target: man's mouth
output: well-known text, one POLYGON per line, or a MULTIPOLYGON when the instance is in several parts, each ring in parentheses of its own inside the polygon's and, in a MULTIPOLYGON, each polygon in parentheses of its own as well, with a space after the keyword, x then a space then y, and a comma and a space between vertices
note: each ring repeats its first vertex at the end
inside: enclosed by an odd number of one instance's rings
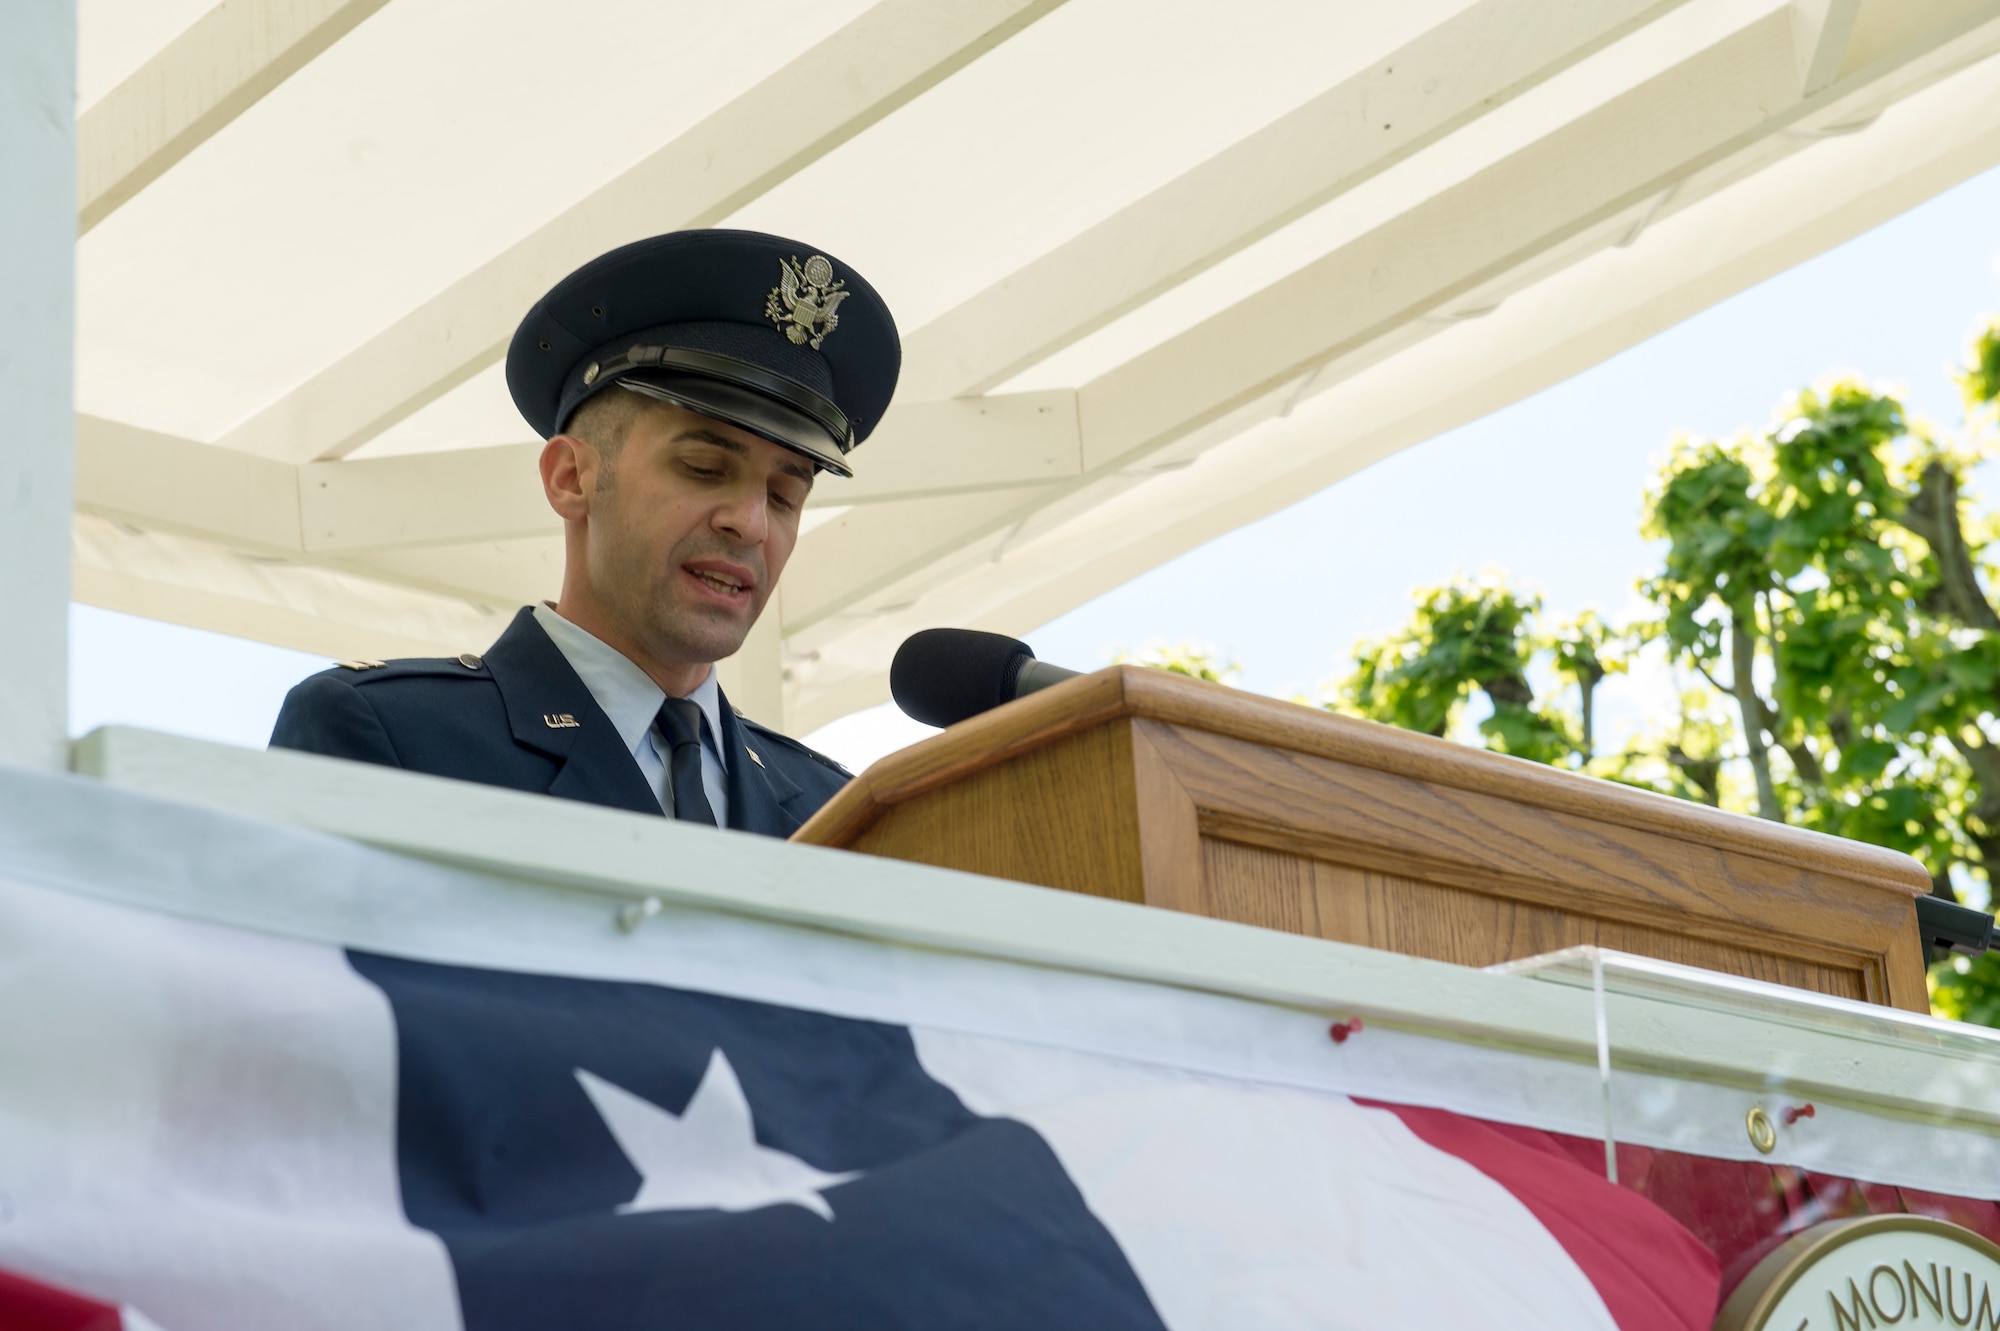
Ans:
POLYGON ((683 565, 684 569, 696 583, 722 598, 732 600, 743 596, 750 590, 752 583, 746 576, 726 568, 703 564, 699 566, 693 565, 683 565))

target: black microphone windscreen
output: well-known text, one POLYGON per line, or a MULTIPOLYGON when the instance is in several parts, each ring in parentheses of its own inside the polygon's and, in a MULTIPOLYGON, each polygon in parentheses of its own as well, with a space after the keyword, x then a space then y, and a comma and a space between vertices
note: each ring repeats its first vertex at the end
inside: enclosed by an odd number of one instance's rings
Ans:
POLYGON ((1033 659, 1033 651, 1024 643, 1004 635, 972 630, 941 628, 920 631, 904 641, 893 659, 890 675, 891 695, 904 713, 925 724, 946 727, 1011 701, 1020 661, 1033 659))

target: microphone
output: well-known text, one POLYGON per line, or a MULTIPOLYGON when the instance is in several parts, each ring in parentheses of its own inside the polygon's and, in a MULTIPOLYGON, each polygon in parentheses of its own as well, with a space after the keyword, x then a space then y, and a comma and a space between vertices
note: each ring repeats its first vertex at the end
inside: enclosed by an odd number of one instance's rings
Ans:
POLYGON ((891 695, 904 713, 924 724, 946 727, 1082 673, 1038 661, 1027 644, 1004 635, 972 630, 940 628, 920 631, 904 641, 893 659, 890 674, 891 695))
POLYGON ((1954 903, 1936 895, 1916 898, 1917 915, 1926 943, 1944 951, 1972 956, 1980 955, 1995 946, 1996 920, 1984 911, 1954 903))

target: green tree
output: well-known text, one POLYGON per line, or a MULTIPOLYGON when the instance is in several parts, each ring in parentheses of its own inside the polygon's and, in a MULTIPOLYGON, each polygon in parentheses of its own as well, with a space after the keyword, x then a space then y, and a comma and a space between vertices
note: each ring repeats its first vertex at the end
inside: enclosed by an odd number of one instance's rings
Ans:
POLYGON ((1724 703, 1706 688, 1695 686, 1680 690, 1677 709, 1631 739, 1621 751, 1600 760, 1589 769, 1594 775, 1719 808, 1744 809, 1748 803, 1729 779, 1737 729, 1724 703))
POLYGON ((1556 623, 1539 644, 1549 653, 1555 672, 1578 691, 1577 749, 1587 765, 1595 756, 1595 692, 1609 675, 1623 673, 1628 669, 1629 636, 1607 626, 1595 611, 1586 609, 1568 620, 1556 623))
MULTIPOLYGON (((1653 615, 1621 632, 1590 615, 1543 627, 1540 600, 1514 592, 1495 574, 1421 591, 1404 628, 1357 646, 1354 668, 1325 706, 1435 735, 1448 734, 1475 697, 1491 706, 1477 733, 1485 747, 1904 851, 1925 863, 1937 893, 1956 898, 1955 884, 1983 881, 1989 901, 2000 860, 2000 615, 1994 597, 2000 521, 1972 511, 1967 484, 2000 435, 2000 318, 1977 329, 1958 374, 1967 420, 1954 439, 1911 419, 1894 393, 1845 377, 1830 378, 1785 398, 1770 427, 1729 439, 1679 439, 1647 493, 1644 532, 1661 543, 1661 565, 1640 584, 1653 615), (1684 681, 1677 710, 1612 754, 1599 752, 1594 697, 1603 681, 1645 650, 1662 652, 1684 681)), ((1938 1011, 2000 1025, 2000 957, 1933 968, 1938 1011)))
MULTIPOLYGON (((1356 667, 1323 705, 1335 710, 1438 736, 1445 735, 1464 704, 1475 692, 1484 696, 1491 710, 1478 726, 1487 748, 1547 763, 1577 766, 1589 758, 1578 726, 1558 712, 1537 704, 1528 669, 1538 649, 1539 598, 1517 594, 1497 575, 1489 574, 1419 591, 1414 616, 1403 629, 1356 647, 1356 667)), ((1576 637, 1566 648, 1572 669, 1594 689, 1605 673, 1598 661, 1599 641, 1588 636, 1601 627, 1592 618, 1571 625, 1576 637)))
POLYGON ((1984 868, 1987 858, 1964 814, 1977 795, 1967 765, 1991 757, 1975 718, 1992 716, 1995 701, 1986 635, 1953 617, 1941 596, 1944 573, 1921 523, 1963 538, 1955 487, 1967 461, 1947 454, 1909 424, 1897 399, 1849 379, 1832 379, 1787 399, 1772 429, 1730 441, 1682 441, 1649 496, 1647 532, 1666 541, 1665 567, 1643 587, 1662 613, 1656 630, 1679 660, 1735 700, 1760 816, 1894 847, 1924 860, 1939 891, 1949 894, 1953 865, 1984 868), (1934 489, 1952 489, 1949 503, 1924 499, 1924 476, 1934 489))
POLYGON ((1737 703, 1757 792, 1757 813, 1766 818, 1783 819, 1767 741, 1769 707, 1756 688, 1754 672, 1761 600, 1771 587, 1767 556, 1772 542, 1770 515, 1754 496, 1754 474, 1744 449, 1712 441, 1682 440, 1649 496, 1644 534, 1668 541, 1664 570, 1644 584, 1643 590, 1664 612, 1661 628, 1674 653, 1737 703), (1730 677, 1726 684, 1716 676, 1724 669, 1730 677))
POLYGON ((1932 1010, 1935 1015, 2000 1028, 2000 964, 1995 964, 1993 953, 1978 958, 1954 956, 1932 965, 1928 979, 1932 1010))

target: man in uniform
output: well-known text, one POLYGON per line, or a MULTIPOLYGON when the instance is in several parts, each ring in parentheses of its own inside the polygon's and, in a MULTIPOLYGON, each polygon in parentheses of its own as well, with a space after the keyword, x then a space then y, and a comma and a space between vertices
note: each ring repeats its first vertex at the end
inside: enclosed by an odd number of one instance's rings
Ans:
POLYGON ((781 837, 789 835, 849 778, 835 761, 735 713, 719 690, 713 663, 737 651, 765 605, 796 542, 801 512, 818 470, 850 476, 845 455, 877 425, 896 385, 901 347, 886 305, 860 276, 808 246, 756 232, 703 230, 657 236, 607 253, 564 279, 527 313, 508 350, 507 381, 516 406, 547 442, 539 460, 545 496, 564 522, 565 571, 558 601, 522 609, 483 657, 345 662, 294 687, 275 726, 271 744, 781 837))

